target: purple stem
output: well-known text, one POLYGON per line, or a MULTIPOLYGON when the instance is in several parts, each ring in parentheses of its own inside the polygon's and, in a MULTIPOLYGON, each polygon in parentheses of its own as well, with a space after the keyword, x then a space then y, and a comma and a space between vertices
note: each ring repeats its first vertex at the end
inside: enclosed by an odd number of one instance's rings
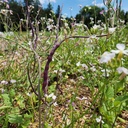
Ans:
MULTIPOLYGON (((43 86, 42 84, 43 87, 42 88, 45 94, 47 93, 48 81, 48 74, 50 63, 52 60, 54 54, 58 47, 66 40, 72 38, 88 38, 91 36, 70 36, 66 38, 59 42, 59 44, 57 41, 59 40, 54 41, 56 42, 50 52, 50 53, 47 58, 47 60, 44 71, 43 79, 44 81, 43 82, 43 86)), ((95 36, 97 37, 104 37, 109 35, 107 34, 103 35, 95 36)))

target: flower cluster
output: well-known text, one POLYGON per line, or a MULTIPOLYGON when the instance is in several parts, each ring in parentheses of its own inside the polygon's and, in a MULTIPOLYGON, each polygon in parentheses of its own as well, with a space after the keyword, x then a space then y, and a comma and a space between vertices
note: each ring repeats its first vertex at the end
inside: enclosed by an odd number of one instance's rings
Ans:
MULTIPOLYGON (((99 61, 101 63, 107 63, 111 61, 116 55, 117 54, 118 54, 118 58, 116 59, 120 60, 121 60, 121 59, 123 55, 124 53, 124 55, 128 55, 128 50, 125 50, 125 45, 124 44, 120 44, 120 43, 116 45, 117 50, 111 50, 111 52, 104 52, 101 57, 99 61)), ((123 67, 118 67, 117 70, 118 73, 120 74, 123 74, 123 76, 121 75, 120 78, 120 79, 124 78, 124 76, 128 75, 128 69, 127 69, 123 67)))
POLYGON ((117 53, 120 57, 120 60, 123 54, 128 55, 128 50, 125 50, 125 45, 123 44, 118 44, 116 45, 117 49, 118 50, 111 50, 111 52, 104 52, 99 61, 101 63, 107 63, 112 60, 115 56, 117 53))

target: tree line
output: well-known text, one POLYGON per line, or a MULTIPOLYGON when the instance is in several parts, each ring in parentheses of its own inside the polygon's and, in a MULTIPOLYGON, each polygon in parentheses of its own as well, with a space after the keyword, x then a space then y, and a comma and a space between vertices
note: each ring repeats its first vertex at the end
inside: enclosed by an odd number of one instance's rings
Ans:
MULTIPOLYGON (((20 3, 14 0, 9 0, 8 3, 0 3, 0 13, 1 11, 0 20, 0 31, 4 31, 5 30, 5 26, 4 22, 8 22, 8 28, 9 27, 15 28, 15 31, 20 29, 19 23, 20 24, 22 20, 27 19, 29 13, 29 21, 34 21, 36 17, 36 20, 40 21, 41 17, 45 17, 46 19, 51 18, 54 20, 54 21, 56 25, 57 18, 59 17, 60 9, 60 5, 58 5, 58 6, 55 13, 53 11, 53 7, 51 3, 48 3, 47 7, 45 8, 43 8, 39 0, 33 1, 35 0, 25 0, 22 2, 20 2, 20 3), (7 9, 7 10, 12 12, 12 14, 7 12, 6 14, 3 14, 5 10, 3 9, 7 9), (9 24, 10 22, 13 24, 9 24), (31 11, 31 13, 28 12, 31 11), (7 6, 8 4, 8 8, 7 6)), ((80 9, 79 13, 74 17, 75 21, 76 22, 80 22, 80 21, 87 25, 89 27, 91 27, 91 23, 93 22, 97 23, 98 21, 105 22, 105 15, 104 17, 105 9, 103 8, 101 8, 97 6, 84 6, 84 7, 80 9), (91 20, 94 19, 94 21, 91 20)), ((123 11, 125 10, 121 10, 120 13, 119 18, 125 22, 125 25, 128 21, 128 11, 126 12, 123 11)), ((71 23, 73 17, 68 17, 65 19, 67 19, 69 24, 71 23)), ((22 25, 22 30, 26 31, 26 25, 22 25)), ((109 18, 109 11, 108 14, 106 12, 106 16, 108 15, 109 18)), ((43 28, 42 27, 40 24, 39 29, 43 28)))

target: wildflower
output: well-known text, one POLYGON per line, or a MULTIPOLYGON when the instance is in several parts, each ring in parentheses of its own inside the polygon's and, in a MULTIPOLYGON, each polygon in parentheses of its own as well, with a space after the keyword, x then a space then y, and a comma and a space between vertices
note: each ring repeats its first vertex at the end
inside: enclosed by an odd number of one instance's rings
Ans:
POLYGON ((30 42, 29 40, 28 45, 31 46, 32 44, 31 40, 30 42))
POLYGON ((9 10, 3 9, 2 8, 0 13, 4 14, 2 15, 7 15, 8 11, 9 10))
POLYGON ((20 19, 20 21, 23 21, 23 19, 20 19))
POLYGON ((64 23, 65 27, 68 28, 68 23, 64 23))
POLYGON ((34 6, 33 5, 29 5, 28 8, 29 13, 32 9, 34 9, 34 6))
POLYGON ((75 66, 80 66, 82 64, 79 62, 75 64, 77 65, 75 66))
POLYGON ((8 3, 8 0, 4 0, 4 2, 8 3))
POLYGON ((81 64, 82 67, 86 69, 88 69, 88 66, 85 64, 81 64))
POLYGON ((13 11, 11 10, 9 10, 9 12, 12 16, 13 15, 13 11))
POLYGON ((99 28, 100 28, 100 26, 95 24, 94 23, 93 29, 95 30, 99 28))
POLYGON ((111 33, 115 32, 116 28, 108 28, 109 34, 113 34, 111 33))
POLYGON ((8 5, 7 3, 6 8, 9 9, 9 4, 8 5))
POLYGON ((112 53, 121 54, 123 54, 128 55, 128 50, 125 50, 125 45, 123 44, 117 44, 116 46, 118 50, 111 50, 112 53))
POLYGON ((61 73, 64 73, 66 71, 62 69, 59 69, 60 74, 61 73))
POLYGON ((93 72, 97 71, 96 70, 95 66, 93 66, 89 69, 93 72))
POLYGON ((51 23, 55 22, 52 20, 54 19, 49 18, 48 17, 48 22, 51 23))
POLYGON ((80 76, 79 79, 84 80, 84 77, 82 76, 80 76))
POLYGON ((53 26, 52 24, 47 26, 48 30, 52 30, 53 26))
POLYGON ((111 3, 112 0, 106 0, 105 3, 106 7, 107 6, 111 3))
POLYGON ((56 101, 55 103, 52 104, 55 106, 57 106, 58 105, 56 101))
POLYGON ((100 123, 104 123, 104 121, 103 121, 101 116, 98 117, 100 118, 96 118, 96 122, 98 123, 102 122, 100 123))
POLYGON ((101 23, 101 20, 98 20, 97 22, 98 24, 101 23))
POLYGON ((128 69, 127 69, 123 67, 119 67, 118 69, 117 67, 117 71, 119 74, 124 73, 128 75, 128 69))
POLYGON ((31 94, 30 93, 26 93, 28 97, 29 96, 30 98, 31 94))
POLYGON ((46 94, 45 97, 48 98, 52 98, 54 101, 56 99, 56 95, 55 97, 54 93, 52 93, 49 95, 46 94))
POLYGON ((90 17, 90 20, 93 21, 95 19, 92 17, 90 17))
POLYGON ((101 15, 104 14, 104 10, 103 9, 100 13, 101 15))
POLYGON ((128 69, 127 69, 123 67, 119 67, 118 69, 117 67, 117 72, 120 74, 122 75, 118 78, 121 80, 127 75, 128 75, 128 69))
POLYGON ((7 85, 9 83, 7 81, 3 80, 2 82, 1 80, 1 84, 7 85))
POLYGON ((5 90, 2 88, 0 89, 1 93, 4 93, 5 90))
POLYGON ((99 61, 101 63, 109 63, 107 62, 111 61, 111 58, 112 60, 115 56, 115 53, 105 52, 104 52, 99 61))
POLYGON ((55 100, 56 98, 55 94, 54 96, 53 94, 52 99, 55 100))
POLYGON ((16 81, 16 80, 13 79, 9 81, 12 83, 12 84, 17 82, 16 81))
POLYGON ((52 72, 57 73, 58 73, 58 70, 55 70, 52 72))

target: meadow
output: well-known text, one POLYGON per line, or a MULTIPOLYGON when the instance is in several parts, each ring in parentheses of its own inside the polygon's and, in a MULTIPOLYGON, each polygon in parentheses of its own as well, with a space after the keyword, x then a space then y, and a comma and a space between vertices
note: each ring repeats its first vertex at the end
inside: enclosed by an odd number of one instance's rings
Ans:
POLYGON ((101 22, 95 23, 89 28, 81 22, 77 24, 72 17, 72 26, 70 26, 64 17, 60 17, 56 26, 52 19, 42 19, 42 23, 47 23, 47 27, 39 31, 38 27, 38 23, 32 24, 31 30, 28 29, 26 32, 21 31, 8 31, 0 33, 0 88, 0 127, 5 128, 37 128, 35 127, 44 128, 127 128, 128 120, 128 25, 121 21, 122 20, 116 21, 115 26, 110 26, 101 22), (59 20, 63 21, 63 26, 59 28, 59 20))

